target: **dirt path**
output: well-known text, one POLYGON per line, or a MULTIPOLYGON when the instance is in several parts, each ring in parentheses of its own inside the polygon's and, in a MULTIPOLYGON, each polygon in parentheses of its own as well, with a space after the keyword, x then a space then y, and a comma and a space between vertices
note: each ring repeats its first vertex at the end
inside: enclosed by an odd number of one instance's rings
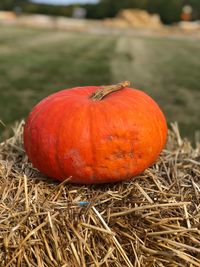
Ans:
POLYGON ((112 72, 114 81, 125 80, 130 80, 137 87, 138 86, 143 87, 147 86, 151 83, 152 77, 154 71, 153 67, 151 63, 152 59, 152 54, 151 50, 148 46, 143 39, 135 37, 130 37, 124 36, 119 38, 117 44, 115 53, 115 57, 112 59, 111 64, 112 72))
POLYGON ((111 65, 112 73, 114 81, 125 80, 130 80, 134 87, 142 89, 148 92, 152 92, 152 90, 158 90, 156 94, 159 95, 159 90, 165 81, 168 69, 164 67, 169 62, 174 58, 176 51, 174 50, 171 51, 172 47, 169 47, 169 52, 165 51, 165 49, 168 49, 168 43, 167 41, 165 47, 162 48, 165 39, 161 39, 149 37, 135 36, 133 35, 129 36, 125 36, 125 35, 118 38, 116 47, 115 52, 115 57, 112 58, 111 65))
POLYGON ((186 40, 183 42, 180 40, 175 40, 130 36, 123 35, 118 37, 115 51, 113 59, 111 61, 111 71, 114 83, 124 80, 130 80, 133 87, 142 89, 155 99, 160 105, 167 116, 168 122, 177 121, 184 129, 184 134, 189 132, 190 127, 195 129, 199 129, 199 110, 200 92, 198 84, 199 76, 199 67, 198 56, 191 56, 193 53, 200 54, 200 48, 198 43, 191 40, 186 40), (183 117, 183 110, 186 111, 183 117))

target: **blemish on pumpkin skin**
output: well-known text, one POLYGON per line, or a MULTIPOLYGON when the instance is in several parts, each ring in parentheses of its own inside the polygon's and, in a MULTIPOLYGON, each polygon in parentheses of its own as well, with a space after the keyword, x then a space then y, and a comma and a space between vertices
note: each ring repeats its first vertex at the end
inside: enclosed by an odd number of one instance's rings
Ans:
POLYGON ((65 155, 65 159, 71 158, 70 159, 72 160, 72 163, 75 168, 79 168, 85 165, 85 163, 81 157, 79 153, 76 149, 70 149, 65 155))
POLYGON ((125 157, 125 153, 123 151, 119 151, 115 153, 112 155, 115 159, 121 159, 125 157))
POLYGON ((56 138, 51 136, 48 136, 46 139, 49 144, 50 145, 54 145, 56 142, 56 138))
POLYGON ((121 135, 115 135, 117 134, 113 135, 108 135, 107 138, 109 141, 114 141, 112 140, 116 141, 114 140, 118 141, 121 140, 126 140, 126 135, 125 134, 121 135))
POLYGON ((132 151, 128 153, 128 155, 130 158, 134 158, 134 153, 132 151))
POLYGON ((110 141, 114 140, 113 139, 113 136, 111 135, 110 135, 106 138, 110 141))
POLYGON ((92 179, 94 176, 94 172, 91 166, 85 166, 83 170, 86 175, 90 178, 92 179))
POLYGON ((142 155, 140 154, 138 154, 138 158, 141 159, 142 159, 142 155))
POLYGON ((134 154, 131 150, 130 152, 124 151, 119 151, 115 152, 108 157, 106 157, 106 159, 113 160, 121 159, 134 158, 134 154))

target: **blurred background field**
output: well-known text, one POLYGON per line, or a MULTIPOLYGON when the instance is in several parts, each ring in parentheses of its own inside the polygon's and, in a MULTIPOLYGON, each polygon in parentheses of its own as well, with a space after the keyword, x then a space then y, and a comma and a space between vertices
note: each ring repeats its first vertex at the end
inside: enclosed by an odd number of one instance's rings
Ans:
MULTIPOLYGON (((171 17, 166 15, 162 8, 159 15, 150 15, 145 11, 134 9, 117 12, 116 6, 115 13, 109 13, 108 2, 112 4, 117 2, 105 0, 99 3, 98 10, 96 7, 96 18, 94 15, 95 5, 83 5, 87 12, 84 16, 88 16, 94 20, 87 20, 83 18, 70 18, 64 17, 61 11, 73 15, 72 6, 64 7, 54 7, 46 5, 37 5, 28 1, 17 1, 30 13, 23 13, 21 8, 14 12, 9 5, 4 5, 5 9, 0 15, 0 122, 0 133, 4 132, 5 125, 10 126, 17 120, 25 118, 34 105, 44 97, 59 90, 76 86, 112 84, 125 80, 130 80, 133 87, 144 90, 158 102, 166 115, 168 123, 178 121, 183 136, 187 136, 194 140, 200 129, 200 59, 200 28, 198 20, 177 22, 177 18, 181 16, 179 4, 171 17), (105 17, 98 14, 107 1, 107 12, 101 13, 110 18, 99 21, 93 19, 105 17), (32 7, 38 7, 45 14, 49 12, 51 16, 29 15, 38 11, 32 7), (162 23, 176 23, 165 25, 162 23)), ((196 8, 194 14, 198 18, 200 10, 196 8)), ((75 6, 76 10, 81 7, 75 6)), ((129 7, 126 3, 125 8, 129 7)))
POLYGON ((95 4, 63 4, 79 0, 0 0, 0 141, 6 138, 6 142, 0 142, 0 182, 1 202, 0 223, 1 235, 0 266, 10 267, 21 266, 118 266, 140 267, 151 266, 200 266, 200 218, 199 214, 200 202, 200 76, 200 0, 100 0, 95 4), (78 186, 65 183, 58 183, 46 178, 33 167, 23 149, 23 119, 39 101, 50 94, 65 88, 88 85, 101 85, 117 83, 129 79, 134 87, 143 90, 156 100, 165 114, 169 125, 176 120, 179 124, 180 134, 176 123, 171 125, 173 131, 169 131, 168 142, 157 162, 143 174, 128 182, 94 187, 78 186), (33 3, 33 1, 51 1, 54 5, 33 3), (189 141, 180 137, 190 137, 193 142, 193 149, 189 141), (7 140, 13 130, 14 136, 7 140), (91 203, 85 207, 80 203, 91 203))
POLYGON ((168 122, 178 121, 183 134, 193 137, 194 131, 199 129, 200 109, 200 42, 195 40, 186 38, 178 39, 155 37, 139 36, 127 34, 114 34, 80 33, 22 27, 1 26, 0 33, 0 118, 7 125, 26 116, 33 106, 44 97, 59 90, 76 86, 109 84, 128 79, 135 88, 139 88, 147 92, 159 103, 166 115, 168 122))

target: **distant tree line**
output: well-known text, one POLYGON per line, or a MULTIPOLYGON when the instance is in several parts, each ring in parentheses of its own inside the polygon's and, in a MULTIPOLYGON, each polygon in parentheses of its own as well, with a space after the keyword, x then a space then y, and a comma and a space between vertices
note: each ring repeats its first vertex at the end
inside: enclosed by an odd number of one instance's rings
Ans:
MULTIPOLYGON (((196 19, 200 19, 200 0, 125 0, 121 1, 115 0, 102 0, 97 4, 92 4, 78 5, 84 7, 87 12, 87 18, 92 19, 102 19, 106 17, 115 17, 121 9, 130 8, 144 9, 151 13, 156 13, 160 15, 162 21, 167 24, 173 23, 179 21, 180 19, 183 6, 187 4, 191 5, 193 8, 193 13, 192 18, 196 20, 196 19)), ((31 13, 35 13, 55 15, 68 16, 72 16, 74 7, 77 5, 61 6, 57 6, 40 4, 35 4, 28 0, 0 0, 0 9, 7 10, 14 10, 17 6, 21 8, 23 12, 31 13)))
POLYGON ((151 13, 156 13, 160 15, 161 19, 164 23, 168 24, 179 21, 181 16, 183 5, 191 5, 193 8, 193 13, 192 18, 196 20, 196 19, 200 19, 200 0, 125 0, 121 1, 113 0, 101 0, 99 4, 95 5, 86 5, 87 10, 87 14, 88 18, 97 18, 99 19, 107 17, 115 17, 120 10, 126 8, 131 8, 144 9, 151 13))
POLYGON ((55 5, 41 4, 37 4, 32 2, 28 0, 0 0, 0 10, 11 11, 21 10, 21 12, 25 13, 42 14, 60 16, 68 16, 68 17, 72 16, 73 11, 74 7, 73 5, 67 6, 55 5))

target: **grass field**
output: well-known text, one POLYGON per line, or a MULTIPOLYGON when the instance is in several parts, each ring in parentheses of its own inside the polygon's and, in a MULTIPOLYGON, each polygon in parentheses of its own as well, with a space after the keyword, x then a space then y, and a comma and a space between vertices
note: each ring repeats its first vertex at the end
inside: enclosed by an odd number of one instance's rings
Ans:
MULTIPOLYGON (((97 85, 108 84, 129 79, 135 87, 142 89, 152 96, 160 105, 166 115, 168 122, 178 121, 183 135, 193 137, 195 131, 200 129, 200 45, 199 41, 186 39, 179 40, 175 39, 152 37, 141 37, 133 35, 107 35, 44 30, 4 26, 0 25, 0 119, 8 126, 15 121, 25 117, 34 105, 45 96, 60 89, 66 88, 78 85, 97 85)), ((5 130, 0 123, 0 131, 5 130)))

